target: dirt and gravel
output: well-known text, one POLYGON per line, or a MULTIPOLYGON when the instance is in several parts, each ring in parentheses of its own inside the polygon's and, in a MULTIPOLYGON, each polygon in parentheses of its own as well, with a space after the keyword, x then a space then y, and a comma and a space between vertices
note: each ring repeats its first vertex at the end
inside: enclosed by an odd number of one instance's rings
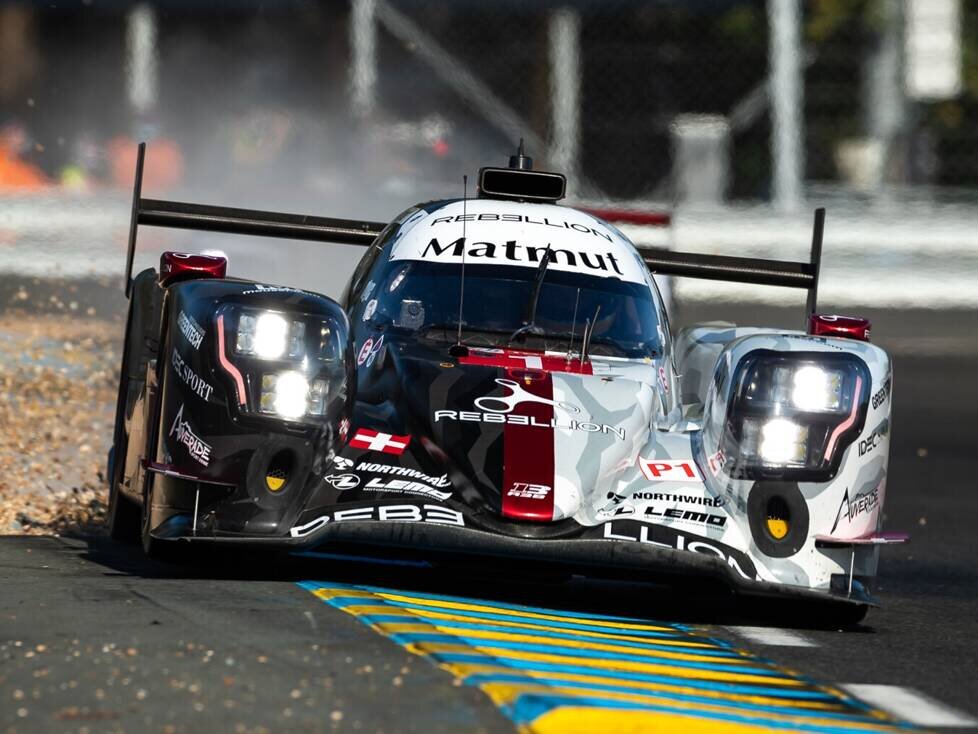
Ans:
POLYGON ((122 319, 99 317, 92 308, 80 307, 69 300, 51 314, 35 315, 13 311, 0 314, 0 534, 26 534, 101 533, 106 498, 104 472, 111 435, 120 350, 124 327, 122 319))

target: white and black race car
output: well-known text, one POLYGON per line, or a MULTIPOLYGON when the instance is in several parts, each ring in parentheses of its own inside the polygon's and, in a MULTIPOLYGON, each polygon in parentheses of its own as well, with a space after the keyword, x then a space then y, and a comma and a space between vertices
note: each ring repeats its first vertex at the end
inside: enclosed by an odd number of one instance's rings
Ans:
POLYGON ((861 319, 818 315, 815 310, 824 211, 816 212, 812 261, 799 263, 638 250, 614 225, 585 211, 558 205, 565 187, 563 175, 533 171, 526 156, 513 156, 510 168, 482 168, 477 197, 421 203, 385 224, 253 211, 143 199, 140 149, 126 283, 130 304, 114 440, 109 462, 111 527, 116 538, 140 538, 148 553, 207 544, 238 544, 303 551, 494 559, 502 564, 542 562, 578 573, 670 581, 707 576, 748 594, 792 596, 833 603, 855 620, 871 605, 879 545, 904 539, 880 533, 889 445, 891 368, 887 353, 869 343, 869 324, 861 319), (159 268, 130 277, 138 224, 286 237, 365 246, 362 257, 342 298, 227 277, 225 259, 166 251, 159 268), (653 274, 701 277, 808 289, 808 329, 796 331, 703 324, 672 333, 653 274))

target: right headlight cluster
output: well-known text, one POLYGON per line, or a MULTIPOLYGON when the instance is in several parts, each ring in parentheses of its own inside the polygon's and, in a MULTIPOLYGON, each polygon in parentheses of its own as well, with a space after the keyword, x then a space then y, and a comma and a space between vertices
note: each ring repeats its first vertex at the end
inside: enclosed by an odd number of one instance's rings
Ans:
POLYGON ((734 377, 732 398, 728 408, 722 447, 734 476, 754 479, 774 477, 810 481, 824 481, 835 475, 844 449, 863 430, 871 378, 864 362, 853 355, 816 353, 792 353, 758 350, 741 359, 734 377))
POLYGON ((218 314, 219 356, 222 366, 235 382, 239 400, 239 409, 246 412, 300 422, 326 417, 332 404, 341 404, 345 399, 345 379, 344 354, 347 327, 341 322, 327 316, 233 305, 226 307, 218 314))

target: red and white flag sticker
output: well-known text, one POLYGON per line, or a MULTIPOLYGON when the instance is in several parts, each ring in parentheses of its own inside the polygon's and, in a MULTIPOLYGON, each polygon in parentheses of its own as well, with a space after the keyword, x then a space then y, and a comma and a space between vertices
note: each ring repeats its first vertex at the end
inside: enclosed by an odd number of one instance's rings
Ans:
POLYGON ((397 455, 401 455, 410 443, 411 437, 407 435, 395 435, 362 428, 357 430, 350 442, 352 447, 397 455))
POLYGON ((638 464, 644 476, 650 481, 695 482, 702 483, 703 479, 697 466, 692 459, 671 459, 647 460, 639 457, 638 464))

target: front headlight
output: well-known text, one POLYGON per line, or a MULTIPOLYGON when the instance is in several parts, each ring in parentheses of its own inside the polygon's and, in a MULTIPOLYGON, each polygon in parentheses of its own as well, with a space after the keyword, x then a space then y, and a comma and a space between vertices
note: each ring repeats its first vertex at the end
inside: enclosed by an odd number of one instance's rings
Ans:
POLYGON ((219 336, 220 362, 235 383, 240 410, 292 421, 317 419, 330 413, 332 408, 343 403, 346 393, 346 375, 344 357, 346 338, 346 323, 322 314, 292 313, 281 311, 238 306, 226 306, 216 315, 219 336))
POLYGON ((733 475, 742 478, 775 477, 823 482, 835 475, 844 448, 860 433, 865 418, 870 376, 865 363, 851 355, 819 353, 790 353, 758 350, 741 359, 734 380, 734 393, 727 412, 722 450, 732 461, 733 475))

